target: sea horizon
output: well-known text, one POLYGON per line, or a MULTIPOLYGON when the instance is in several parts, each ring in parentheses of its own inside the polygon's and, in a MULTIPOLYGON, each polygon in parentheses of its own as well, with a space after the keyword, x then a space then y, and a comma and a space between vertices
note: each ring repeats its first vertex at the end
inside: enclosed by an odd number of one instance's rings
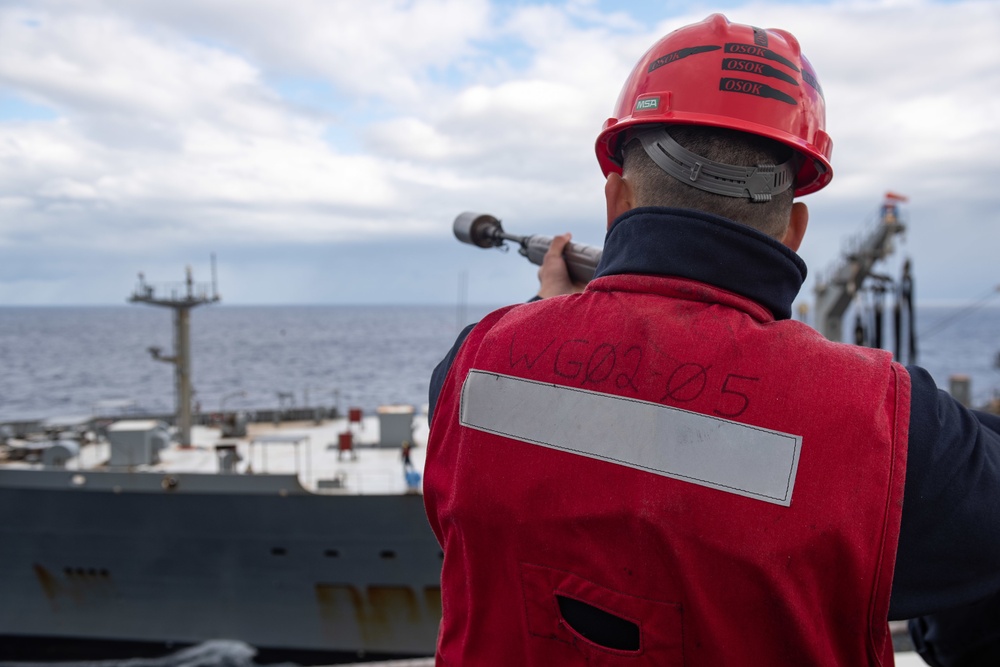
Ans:
MULTIPOLYGON (((419 409, 426 403, 430 373, 450 349, 460 329, 498 307, 494 304, 218 304, 191 311, 192 379, 198 405, 205 413, 231 409, 268 409, 290 404, 295 406, 360 407, 368 412, 386 404, 409 404, 419 409)), ((105 305, 70 305, 0 306, 0 421, 43 419, 94 413, 94 406, 107 401, 131 401, 150 413, 171 413, 174 409, 174 368, 153 359, 148 348, 173 349, 173 319, 166 309, 125 303, 105 305)), ((917 306, 918 364, 927 369, 944 390, 954 374, 970 376, 974 405, 991 401, 1000 381, 996 365, 1000 319, 1000 304, 975 303, 958 306, 917 306)), ((845 331, 852 328, 854 315, 845 316, 845 331)), ((887 331, 885 345, 893 344, 887 331)))

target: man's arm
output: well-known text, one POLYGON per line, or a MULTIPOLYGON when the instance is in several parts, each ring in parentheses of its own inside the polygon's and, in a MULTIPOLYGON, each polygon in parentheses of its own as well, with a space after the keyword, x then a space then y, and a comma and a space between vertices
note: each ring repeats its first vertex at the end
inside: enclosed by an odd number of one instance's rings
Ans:
POLYGON ((428 406, 428 424, 432 423, 434 409, 438 398, 443 387, 449 371, 462 345, 477 323, 472 323, 462 330, 449 352, 439 363, 432 372, 429 389, 428 406))
POLYGON ((917 652, 925 662, 933 667, 996 667, 1000 662, 1000 595, 995 595, 981 602, 932 615, 912 619, 908 626, 917 652))
POLYGON ((909 367, 912 385, 909 448, 902 520, 890 608, 890 619, 920 618, 911 623, 911 633, 929 664, 951 667, 985 664, 1000 665, 1000 417, 965 408, 937 387, 925 369, 909 367), (988 662, 969 662, 970 655, 988 656, 988 662))
POLYGON ((907 618, 971 603, 1000 591, 1000 417, 966 409, 946 393, 938 389, 927 371, 917 367, 908 367, 912 382, 909 445, 902 520, 890 610, 891 618, 907 618))

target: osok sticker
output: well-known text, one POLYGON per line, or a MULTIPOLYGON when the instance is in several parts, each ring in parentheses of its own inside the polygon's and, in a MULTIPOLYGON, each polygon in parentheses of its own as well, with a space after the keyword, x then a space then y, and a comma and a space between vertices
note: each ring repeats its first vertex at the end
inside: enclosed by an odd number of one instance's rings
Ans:
POLYGON ((721 48, 717 45, 705 45, 701 46, 688 47, 665 55, 651 62, 646 73, 650 73, 663 66, 691 56, 707 52, 715 51, 721 48))
POLYGON ((769 60, 779 63, 797 72, 800 70, 795 64, 786 58, 771 50, 757 45, 737 43, 727 43, 725 46, 725 54, 746 55, 769 60))
POLYGON ((732 71, 749 73, 767 77, 779 79, 793 85, 798 85, 798 82, 790 75, 767 64, 754 60, 734 58, 724 58, 722 64, 723 71, 732 71))
POLYGON ((825 98, 821 87, 819 83, 813 74, 807 70, 803 69, 802 72, 803 80, 807 83, 818 92, 820 96, 825 98))
POLYGON ((797 105, 797 101, 789 95, 781 91, 762 83, 747 80, 731 78, 722 78, 720 81, 720 91, 743 93, 765 98, 773 99, 793 105, 797 105))

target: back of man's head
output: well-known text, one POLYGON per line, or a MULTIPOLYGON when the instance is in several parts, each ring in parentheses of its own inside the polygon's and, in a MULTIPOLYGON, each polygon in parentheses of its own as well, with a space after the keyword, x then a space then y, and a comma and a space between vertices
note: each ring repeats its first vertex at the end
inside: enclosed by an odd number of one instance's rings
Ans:
MULTIPOLYGON (((635 206, 664 206, 693 209, 721 216, 751 227, 780 241, 788 226, 793 198, 793 189, 787 189, 772 196, 769 201, 753 201, 749 198, 728 196, 696 188, 669 174, 654 162, 638 139, 630 139, 622 149, 622 175, 631 184, 635 206)), ((668 128, 669 136, 687 150, 709 160, 728 165, 747 167, 781 164, 792 155, 791 148, 762 136, 715 127, 690 125, 673 125, 668 128)))
POLYGON ((596 155, 604 175, 621 174, 633 185, 633 204, 685 207, 714 213, 755 228, 775 238, 782 239, 792 211, 791 200, 819 190, 832 180, 832 140, 825 130, 825 99, 816 74, 795 37, 786 31, 733 23, 716 13, 703 21, 676 29, 659 40, 637 61, 595 143, 596 155))

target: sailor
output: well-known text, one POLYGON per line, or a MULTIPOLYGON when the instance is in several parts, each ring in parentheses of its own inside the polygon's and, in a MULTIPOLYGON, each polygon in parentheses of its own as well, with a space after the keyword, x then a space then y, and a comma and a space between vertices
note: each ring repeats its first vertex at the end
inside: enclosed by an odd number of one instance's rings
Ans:
POLYGON ((402 460, 405 472, 413 470, 413 466, 411 456, 411 446, 410 441, 402 441, 401 450, 401 460, 402 460))
POLYGON ((561 254, 569 235, 557 237, 540 270, 541 300, 500 309, 463 333, 432 378, 424 491, 429 520, 444 550, 438 665, 892 665, 893 649, 886 619, 910 619, 929 663, 966 666, 972 650, 987 664, 1000 664, 1000 640, 988 636, 1000 623, 1000 419, 965 409, 937 388, 925 370, 895 364, 887 352, 828 342, 789 314, 807 271, 797 253, 809 221, 805 204, 792 200, 824 188, 832 178, 823 93, 815 72, 791 33, 736 24, 717 14, 662 37, 637 63, 597 141, 597 157, 605 177, 608 229, 597 276, 582 290, 570 282, 561 254), (970 607, 991 617, 964 624, 947 622, 950 614, 970 614, 970 607))

